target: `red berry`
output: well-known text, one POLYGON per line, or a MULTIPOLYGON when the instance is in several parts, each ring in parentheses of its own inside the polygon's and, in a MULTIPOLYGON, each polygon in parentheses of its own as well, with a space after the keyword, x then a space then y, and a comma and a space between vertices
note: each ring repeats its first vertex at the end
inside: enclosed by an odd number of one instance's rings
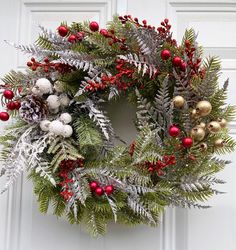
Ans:
POLYGON ((105 29, 101 29, 100 31, 101 32, 99 33, 105 37, 109 37, 109 34, 107 30, 105 29))
POLYGON ((114 191, 114 189, 113 185, 109 185, 105 187, 105 192, 107 195, 111 195, 114 191))
POLYGON ((192 147, 193 143, 193 139, 191 137, 187 137, 182 139, 182 143, 183 147, 188 148, 192 147))
POLYGON ((16 107, 15 102, 9 102, 10 103, 7 103, 6 107, 8 108, 6 109, 12 110, 16 109, 16 107))
POLYGON ((171 137, 175 137, 179 135, 180 134, 180 130, 176 125, 175 127, 174 125, 170 127, 169 130, 169 134, 171 137))
POLYGON ((0 120, 5 121, 7 121, 9 118, 9 114, 6 112, 0 112, 0 120))
POLYGON ((21 105, 22 104, 18 101, 16 101, 14 102, 15 106, 15 109, 18 110, 20 109, 21 105))
POLYGON ((149 167, 148 170, 148 172, 153 172, 154 170, 154 168, 153 167, 149 167))
POLYGON ((176 56, 175 56, 172 61, 172 64, 176 67, 177 67, 181 66, 182 60, 180 57, 176 56))
POLYGON ((171 52, 169 50, 165 49, 161 52, 161 58, 164 60, 168 60, 171 56, 171 52))
POLYGON ((90 181, 89 185, 92 191, 93 190, 94 191, 97 187, 98 189, 98 183, 95 181, 91 182, 90 181))
POLYGON ((188 47, 190 47, 191 44, 189 40, 186 40, 185 42, 185 46, 188 47))
POLYGON ((64 26, 59 26, 58 28, 58 32, 60 36, 65 37, 68 33, 68 28, 64 26))
POLYGON ((80 32, 79 33, 78 31, 77 36, 78 41, 82 41, 84 37, 84 33, 80 32))
POLYGON ((100 196, 103 195, 104 191, 101 187, 97 187, 95 190, 96 195, 100 196))
POLYGON ((14 95, 13 91, 11 90, 5 90, 3 93, 3 95, 5 98, 11 100, 9 99, 13 99, 14 95))
POLYGON ((71 43, 74 43, 76 40, 76 36, 73 34, 72 34, 68 37, 68 41, 71 43))
POLYGON ((30 67, 34 64, 33 63, 29 61, 28 63, 27 61, 27 66, 30 67))
POLYGON ((90 22, 90 23, 89 27, 91 31, 95 32, 99 30, 99 24, 97 22, 94 21, 90 22))
POLYGON ((145 25, 148 23, 146 22, 148 21, 144 20, 141 22, 145 25))
POLYGON ((167 19, 168 18, 164 19, 164 23, 166 23, 166 24, 170 21, 167 19))
POLYGON ((185 62, 182 62, 180 66, 181 71, 186 71, 187 65, 185 62))

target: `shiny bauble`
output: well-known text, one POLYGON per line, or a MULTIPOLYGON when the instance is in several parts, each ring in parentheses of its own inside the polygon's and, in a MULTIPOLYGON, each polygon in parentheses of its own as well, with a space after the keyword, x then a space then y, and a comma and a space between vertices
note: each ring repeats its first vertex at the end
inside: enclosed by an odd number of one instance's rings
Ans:
POLYGON ((188 148, 192 147, 193 143, 193 139, 190 137, 186 137, 182 139, 182 146, 186 148, 188 148))
POLYGON ((6 99, 10 100, 13 99, 14 95, 13 91, 11 90, 5 90, 3 91, 3 95, 6 99))
POLYGON ((197 114, 202 117, 206 116, 210 114, 212 110, 212 106, 210 102, 206 101, 201 101, 197 103, 196 108, 197 114))
POLYGON ((16 109, 15 102, 11 101, 12 102, 7 103, 6 106, 8 110, 15 110, 16 109))
POLYGON ((208 148, 207 144, 203 142, 199 144, 200 150, 202 151, 206 151, 208 148))
POLYGON ((204 139, 205 135, 205 130, 203 128, 199 127, 196 127, 192 129, 191 132, 191 137, 193 137, 195 141, 202 141, 204 139))
POLYGON ((171 137, 175 137, 179 135, 180 134, 180 130, 177 126, 173 125, 169 128, 169 134, 171 137))
POLYGON ((214 142, 214 146, 218 148, 224 147, 225 141, 222 139, 216 139, 214 142))
POLYGON ((207 126, 208 129, 210 133, 214 133, 212 134, 219 132, 221 129, 220 123, 216 121, 211 121, 207 126))
POLYGON ((167 49, 165 49, 161 51, 161 56, 162 60, 168 60, 171 56, 171 52, 167 49))
POLYGON ((99 30, 99 25, 96 21, 92 21, 91 23, 90 21, 89 27, 91 31, 95 32, 99 30))
POLYGON ((172 62, 173 66, 177 67, 181 66, 182 60, 180 57, 176 56, 172 59, 172 62))
POLYGON ((97 187, 95 190, 96 195, 101 196, 104 194, 104 190, 100 187, 97 187))
POLYGON ((61 26, 58 27, 58 32, 60 36, 64 37, 68 34, 68 30, 69 31, 67 27, 61 25, 61 26))
POLYGON ((59 118, 59 120, 63 122, 65 124, 69 124, 72 120, 72 116, 68 113, 62 113, 59 118))
POLYGON ((64 130, 64 126, 63 123, 57 120, 53 121, 52 121, 49 126, 49 131, 54 134, 57 135, 62 135, 64 130))
POLYGON ((197 125, 197 127, 205 129, 206 128, 206 124, 203 122, 201 122, 201 123, 197 125))
POLYGON ((6 112, 0 112, 0 120, 5 121, 9 120, 10 117, 8 113, 6 112))
POLYGON ((107 195, 111 195, 114 191, 114 189, 113 185, 109 185, 105 187, 105 192, 107 195))
POLYGON ((73 130, 71 126, 69 125, 64 125, 63 130, 61 135, 65 137, 66 138, 68 138, 72 136, 73 132, 73 130))
POLYGON ((59 97, 56 95, 49 95, 47 99, 47 103, 49 108, 51 109, 55 109, 59 108, 60 104, 59 97))
POLYGON ((175 108, 182 108, 184 106, 185 100, 182 96, 175 96, 173 99, 173 103, 175 108))
POLYGON ((227 122, 224 118, 220 118, 219 120, 218 118, 219 125, 220 123, 221 128, 225 128, 227 126, 227 122))
POLYGON ((49 131, 49 125, 52 123, 48 120, 44 120, 40 122, 40 126, 41 130, 45 132, 49 131))
POLYGON ((93 181, 89 183, 90 188, 93 192, 96 188, 98 188, 99 185, 98 184, 96 181, 93 181))
POLYGON ((193 109, 190 114, 191 118, 194 119, 198 119, 199 118, 199 114, 198 114, 196 109, 193 109))

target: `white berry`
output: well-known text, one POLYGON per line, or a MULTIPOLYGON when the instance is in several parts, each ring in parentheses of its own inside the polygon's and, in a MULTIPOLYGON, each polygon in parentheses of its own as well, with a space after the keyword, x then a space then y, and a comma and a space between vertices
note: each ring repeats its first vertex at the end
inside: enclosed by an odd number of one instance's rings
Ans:
POLYGON ((39 88, 40 92, 44 94, 47 94, 52 92, 52 85, 50 81, 47 79, 45 78, 41 78, 37 80, 35 85, 39 88))
POLYGON ((56 95, 49 95, 47 99, 47 103, 50 109, 55 109, 59 108, 60 104, 59 97, 56 95))
POLYGON ((63 130, 62 135, 67 138, 71 136, 73 134, 73 130, 71 126, 69 125, 64 125, 64 129, 63 130))
POLYGON ((42 96, 43 94, 39 89, 38 87, 34 86, 31 90, 32 94, 38 96, 42 96))
POLYGON ((65 124, 67 124, 71 122, 72 120, 72 116, 68 113, 63 113, 60 115, 60 119, 59 117, 60 121, 61 121, 65 124))
POLYGON ((54 85, 54 90, 58 93, 64 92, 63 91, 63 83, 60 81, 56 81, 54 85))
POLYGON ((40 126, 41 130, 46 132, 49 131, 49 126, 51 122, 48 120, 44 120, 40 122, 40 126))
POLYGON ((62 135, 64 130, 64 126, 63 123, 57 120, 55 120, 51 122, 49 126, 49 131, 54 134, 57 135, 62 135))
POLYGON ((70 104, 70 100, 66 94, 62 94, 59 96, 59 100, 61 105, 66 107, 67 106, 70 104))

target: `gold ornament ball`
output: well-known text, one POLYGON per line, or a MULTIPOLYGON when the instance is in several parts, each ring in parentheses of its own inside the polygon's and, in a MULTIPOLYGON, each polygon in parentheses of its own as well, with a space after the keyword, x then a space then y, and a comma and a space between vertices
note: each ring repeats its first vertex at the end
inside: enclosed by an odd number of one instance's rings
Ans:
POLYGON ((225 128, 227 126, 227 122, 224 118, 220 118, 219 120, 218 118, 219 125, 220 123, 221 128, 225 128))
POLYGON ((201 144, 199 145, 201 150, 204 151, 206 151, 208 147, 206 143, 202 142, 203 143, 199 143, 201 144))
POLYGON ((207 126, 208 129, 210 133, 216 133, 220 131, 221 129, 220 123, 216 121, 211 121, 207 126))
POLYGON ((214 146, 220 148, 220 147, 224 147, 224 145, 225 141, 222 139, 216 139, 214 143, 214 146))
POLYGON ((185 100, 182 96, 175 96, 173 99, 173 101, 174 107, 178 108, 182 108, 184 106, 185 100))
POLYGON ((197 127, 193 128, 191 131, 191 136, 195 139, 193 140, 199 141, 203 140, 205 136, 205 132, 203 128, 197 127))
POLYGON ((205 129, 206 128, 206 124, 203 122, 202 122, 198 125, 197 126, 197 127, 205 129))
POLYGON ((198 113, 197 115, 197 111, 198 110, 194 109, 192 110, 190 116, 191 114, 191 118, 196 119, 200 118, 199 117, 198 113))
POLYGON ((208 115, 210 114, 212 110, 212 106, 210 102, 206 101, 201 101, 197 103, 196 108, 197 114, 198 114, 203 117, 208 115))

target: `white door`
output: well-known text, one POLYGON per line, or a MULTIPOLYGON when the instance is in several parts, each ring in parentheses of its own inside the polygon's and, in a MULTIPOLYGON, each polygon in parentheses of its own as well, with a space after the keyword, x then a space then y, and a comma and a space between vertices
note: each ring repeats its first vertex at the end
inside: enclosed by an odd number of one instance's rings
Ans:
MULTIPOLYGON (((96 250, 143 250, 147 248, 151 250, 236 250, 236 167, 232 164, 222 172, 220 177, 228 182, 220 189, 227 192, 227 194, 216 197, 209 201, 213 208, 206 210, 196 210, 168 209, 159 228, 153 229, 142 226, 134 229, 112 224, 109 227, 109 232, 104 238, 92 239, 78 226, 70 226, 63 219, 59 220, 52 215, 41 215, 38 211, 37 204, 32 194, 31 183, 26 181, 24 177, 6 194, 0 197, 0 250, 96 250)), ((22 70, 25 65, 26 58, 4 43, 4 39, 26 44, 30 43, 36 38, 38 30, 38 24, 55 29, 61 21, 79 21, 89 19, 99 21, 102 27, 116 13, 123 14, 127 13, 147 20, 154 25, 158 25, 163 18, 168 17, 172 24, 175 36, 179 42, 185 28, 192 27, 199 32, 199 42, 205 46, 206 54, 216 54, 222 58, 222 82, 230 76, 229 101, 236 104, 235 94, 236 90, 236 1, 231 1, 171 0, 54 0, 0 0, 0 75, 6 73, 12 68, 22 70)), ((231 123, 231 134, 236 134, 236 123, 231 123)), ((228 157, 236 163, 236 153, 228 157)))

